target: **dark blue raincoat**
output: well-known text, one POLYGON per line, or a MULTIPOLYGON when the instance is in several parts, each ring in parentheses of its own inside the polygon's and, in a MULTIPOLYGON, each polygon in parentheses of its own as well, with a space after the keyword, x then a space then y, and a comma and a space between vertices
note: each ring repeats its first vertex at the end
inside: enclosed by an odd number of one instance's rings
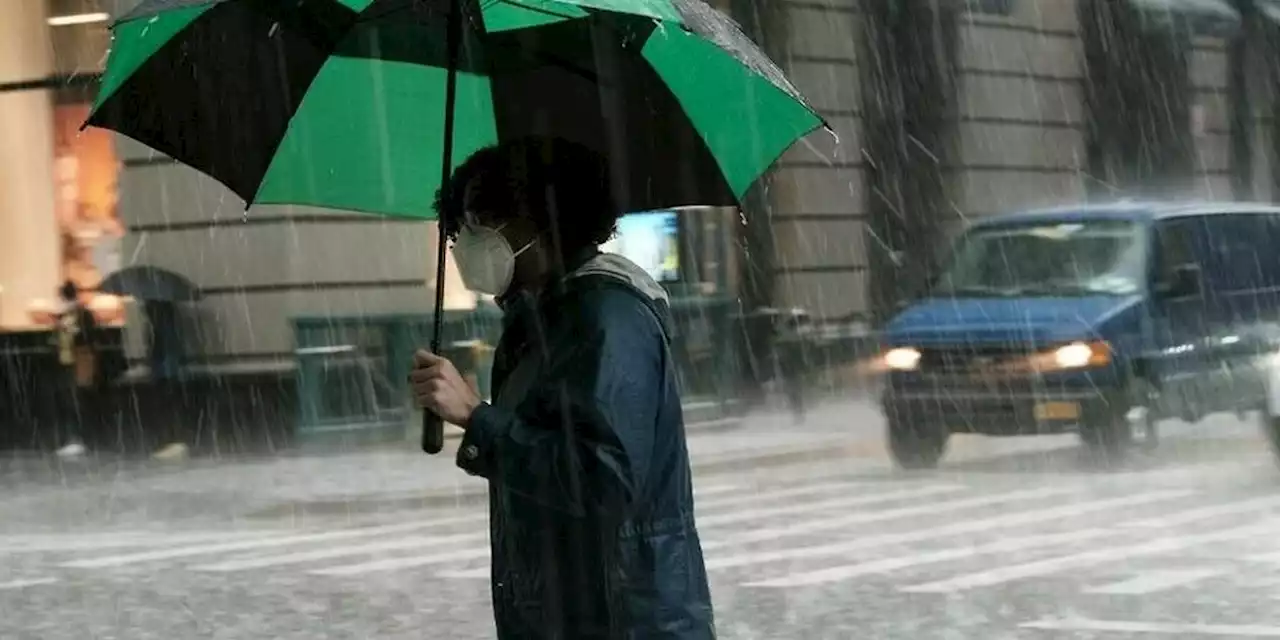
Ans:
POLYGON ((505 329, 493 361, 493 405, 482 405, 472 416, 458 452, 458 466, 490 481, 493 604, 499 640, 553 639, 708 640, 715 637, 713 615, 702 552, 694 522, 690 469, 676 376, 667 345, 668 317, 665 295, 639 268, 616 257, 599 254, 585 261, 572 276, 538 299, 528 295, 504 301, 505 329))

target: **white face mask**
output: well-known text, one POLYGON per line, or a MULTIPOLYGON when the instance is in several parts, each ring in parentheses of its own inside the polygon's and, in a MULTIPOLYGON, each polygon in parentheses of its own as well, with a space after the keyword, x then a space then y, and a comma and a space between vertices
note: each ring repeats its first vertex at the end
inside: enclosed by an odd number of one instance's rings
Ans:
POLYGON ((533 245, 533 240, 515 251, 498 229, 477 225, 463 225, 452 248, 455 262, 464 285, 470 290, 487 295, 500 296, 507 292, 512 283, 517 257, 533 245))

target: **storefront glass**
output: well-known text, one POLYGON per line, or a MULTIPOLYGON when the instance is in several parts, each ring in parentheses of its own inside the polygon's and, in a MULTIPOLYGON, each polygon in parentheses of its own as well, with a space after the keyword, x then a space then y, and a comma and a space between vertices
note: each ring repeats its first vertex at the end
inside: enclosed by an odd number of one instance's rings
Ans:
POLYGON ((33 329, 47 323, 57 304, 57 286, 69 279, 84 293, 82 301, 96 309, 99 319, 114 325, 122 319, 120 300, 94 293, 103 277, 119 267, 119 245, 124 231, 117 208, 117 183, 120 167, 111 133, 94 129, 79 131, 92 105, 101 66, 109 46, 109 3, 93 0, 15 0, 15 5, 6 5, 0 29, 0 38, 12 38, 4 54, 9 58, 0 71, 0 117, 6 130, 26 132, 24 145, 3 152, 10 155, 0 165, 4 180, 48 181, 49 194, 0 200, 0 217, 7 218, 0 248, 9 254, 29 253, 27 261, 5 265, 0 285, 5 286, 0 326, 9 329, 33 329))

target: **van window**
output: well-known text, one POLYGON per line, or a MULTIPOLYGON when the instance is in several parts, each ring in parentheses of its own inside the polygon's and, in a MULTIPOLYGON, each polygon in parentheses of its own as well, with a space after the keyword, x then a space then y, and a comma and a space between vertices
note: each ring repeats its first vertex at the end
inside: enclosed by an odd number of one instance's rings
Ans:
POLYGON ((1209 250, 1208 261, 1205 277, 1208 285, 1215 291, 1232 292, 1266 289, 1280 285, 1280 262, 1277 258, 1276 241, 1280 239, 1280 228, 1274 216, 1262 214, 1242 214, 1219 215, 1206 218, 1206 241, 1209 250))
POLYGON ((983 226, 976 227, 961 238, 933 292, 937 296, 979 296, 1002 297, 1036 296, 1059 297, 1095 295, 1130 295, 1140 290, 1145 252, 1144 234, 1140 225, 1128 220, 1087 219, 983 226))
POLYGON ((1197 264, 1193 242, 1195 228, 1200 220, 1196 218, 1181 218, 1158 223, 1156 230, 1156 253, 1154 257, 1153 278, 1154 282, 1168 282, 1172 280, 1179 268, 1197 264))

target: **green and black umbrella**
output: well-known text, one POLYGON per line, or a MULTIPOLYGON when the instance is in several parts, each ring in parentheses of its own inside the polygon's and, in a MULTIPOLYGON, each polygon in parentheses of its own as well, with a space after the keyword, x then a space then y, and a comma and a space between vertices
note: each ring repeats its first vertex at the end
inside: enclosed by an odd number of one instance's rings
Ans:
MULTIPOLYGON (((293 204, 430 220, 434 194, 455 166, 475 151, 503 140, 534 135, 560 137, 592 148, 606 156, 615 175, 615 194, 625 211, 642 211, 688 205, 732 205, 792 143, 824 124, 774 64, 727 18, 699 0, 148 0, 116 22, 100 94, 87 124, 114 130, 208 174, 251 204, 293 204)), ((434 350, 439 346, 445 242, 441 237, 434 350)))

